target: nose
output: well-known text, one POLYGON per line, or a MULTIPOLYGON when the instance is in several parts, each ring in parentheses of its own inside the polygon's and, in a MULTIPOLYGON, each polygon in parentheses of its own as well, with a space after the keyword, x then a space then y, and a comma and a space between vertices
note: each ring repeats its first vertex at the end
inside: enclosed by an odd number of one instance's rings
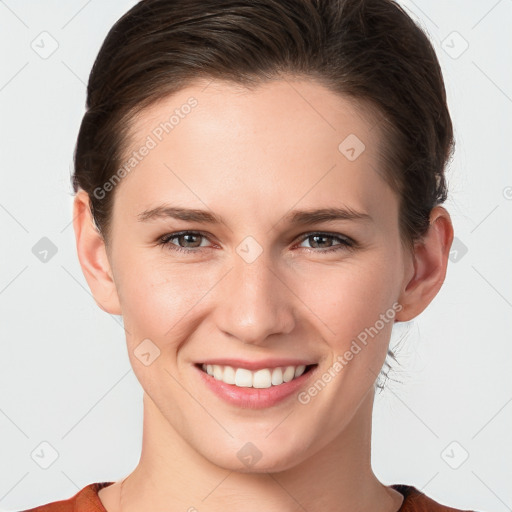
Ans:
POLYGON ((215 310, 216 323, 218 328, 227 335, 234 337, 245 344, 264 345, 270 335, 288 334, 293 330, 295 323, 294 311, 296 299, 284 276, 263 252, 256 260, 249 263, 237 255, 233 259, 233 267, 221 285, 215 310))

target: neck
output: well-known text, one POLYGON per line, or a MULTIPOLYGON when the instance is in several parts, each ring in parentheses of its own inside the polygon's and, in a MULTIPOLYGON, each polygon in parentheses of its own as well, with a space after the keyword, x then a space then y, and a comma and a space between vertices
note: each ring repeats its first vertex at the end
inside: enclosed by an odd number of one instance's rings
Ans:
POLYGON ((143 444, 140 461, 135 469, 121 485, 119 512, 133 512, 137 510, 184 510, 195 512, 207 509, 213 512, 225 512, 227 503, 235 509, 263 509, 269 512, 296 511, 298 507, 312 512, 318 510, 334 510, 341 512, 371 510, 382 512, 397 512, 404 498, 398 492, 380 483, 373 473, 370 460, 371 438, 371 416, 374 395, 373 390, 364 400, 352 420, 338 436, 306 460, 284 471, 253 473, 243 473, 220 468, 201 456, 173 430, 148 396, 144 394, 144 413, 143 444))

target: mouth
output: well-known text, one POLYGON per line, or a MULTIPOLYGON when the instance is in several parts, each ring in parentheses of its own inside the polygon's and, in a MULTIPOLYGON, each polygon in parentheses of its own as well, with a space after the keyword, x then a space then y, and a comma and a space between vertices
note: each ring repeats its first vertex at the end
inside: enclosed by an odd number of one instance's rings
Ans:
POLYGON ((197 363, 195 366, 214 379, 228 385, 240 388, 248 388, 265 389, 273 387, 277 387, 297 379, 303 375, 308 374, 318 364, 309 364, 287 365, 263 368, 252 370, 245 368, 232 365, 197 363))

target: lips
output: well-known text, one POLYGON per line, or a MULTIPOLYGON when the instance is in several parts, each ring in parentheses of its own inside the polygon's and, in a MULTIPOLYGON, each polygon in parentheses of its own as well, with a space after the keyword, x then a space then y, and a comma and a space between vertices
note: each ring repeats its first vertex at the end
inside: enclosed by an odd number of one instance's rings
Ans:
MULTIPOLYGON (((218 360, 210 360, 206 363, 198 363, 193 365, 200 382, 221 399, 229 404, 242 408, 262 409, 271 407, 290 399, 314 377, 318 370, 318 363, 304 365, 302 360, 290 359, 277 361, 273 360, 254 362, 216 359, 218 360), (290 367, 293 369, 293 377, 287 381, 283 379, 281 384, 278 378, 273 375, 275 371, 285 377, 283 371, 290 367), (224 373, 227 367, 230 367, 228 378, 228 382, 236 381, 232 384, 226 383, 224 373), (223 378, 219 379, 207 372, 210 367, 210 373, 216 373, 223 378), (239 380, 237 384, 237 372, 240 372, 239 380), (250 370, 246 366, 251 366, 256 371, 250 370), (271 383, 273 376, 275 384, 271 383), (210 364, 215 362, 223 364, 210 364), (254 379, 256 375, 256 387, 254 379), (296 371, 298 376, 294 377, 296 371)), ((290 370, 287 379, 291 377, 290 370)))

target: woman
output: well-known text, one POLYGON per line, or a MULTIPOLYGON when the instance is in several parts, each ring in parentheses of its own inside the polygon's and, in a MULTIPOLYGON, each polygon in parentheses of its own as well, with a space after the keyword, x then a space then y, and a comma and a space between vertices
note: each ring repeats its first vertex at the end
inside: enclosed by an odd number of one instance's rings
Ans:
POLYGON ((143 0, 122 17, 109 32, 89 77, 87 107, 75 150, 74 225, 79 260, 96 303, 106 312, 123 316, 130 362, 144 390, 144 429, 142 454, 137 468, 122 481, 91 483, 71 498, 31 510, 126 512, 146 510, 251 511, 303 510, 403 512, 452 510, 408 485, 385 486, 375 477, 370 462, 372 407, 380 372, 385 366, 393 324, 413 319, 429 305, 444 281, 453 231, 449 214, 442 205, 447 196, 444 169, 453 152, 453 134, 440 67, 429 40, 398 5, 389 0, 257 0, 237 1, 143 0))

